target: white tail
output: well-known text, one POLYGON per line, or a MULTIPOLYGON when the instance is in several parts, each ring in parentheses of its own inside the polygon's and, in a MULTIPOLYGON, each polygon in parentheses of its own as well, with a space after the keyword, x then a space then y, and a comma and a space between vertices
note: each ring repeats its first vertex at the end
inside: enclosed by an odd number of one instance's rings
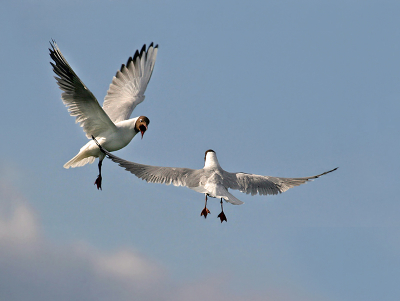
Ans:
POLYGON ((78 153, 78 154, 66 163, 65 163, 63 167, 67 169, 71 167, 71 168, 80 167, 85 165, 89 163, 90 164, 94 162, 95 161, 95 157, 92 156, 88 157, 83 157, 85 156, 81 154, 83 153, 78 153))
POLYGON ((245 203, 241 201, 227 191, 226 190, 226 195, 221 198, 223 198, 228 202, 234 205, 240 205, 245 203))

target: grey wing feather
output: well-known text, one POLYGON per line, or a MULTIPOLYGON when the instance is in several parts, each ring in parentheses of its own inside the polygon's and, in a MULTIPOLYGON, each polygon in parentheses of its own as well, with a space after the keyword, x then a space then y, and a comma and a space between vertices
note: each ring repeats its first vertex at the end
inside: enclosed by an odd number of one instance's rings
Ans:
POLYGON ((335 171, 337 168, 331 170, 315 176, 298 178, 291 178, 275 177, 258 175, 243 173, 230 173, 226 172, 224 183, 225 186, 229 188, 238 190, 244 193, 254 195, 258 194, 263 195, 275 195, 284 192, 289 189, 293 187, 298 186, 328 173, 335 171))
POLYGON ((60 89, 63 91, 62 96, 62 101, 68 108, 70 115, 76 117, 76 122, 79 123, 85 132, 87 137, 98 136, 101 132, 112 129, 116 129, 114 124, 101 107, 95 97, 87 87, 83 83, 75 73, 62 54, 54 40, 50 44, 52 49, 49 49, 50 55, 54 62, 49 63, 51 64, 56 75, 55 78, 60 89))
POLYGON ((103 104, 103 108, 114 123, 129 119, 135 107, 145 99, 144 94, 152 74, 158 50, 158 45, 154 46, 151 42, 146 52, 146 45, 143 46, 140 52, 137 50, 134 56, 129 58, 125 66, 124 63, 113 78, 103 104))
POLYGON ((194 185, 198 186, 199 181, 196 180, 197 176, 201 170, 196 170, 187 168, 183 168, 163 167, 146 165, 133 162, 122 159, 110 153, 100 146, 99 146, 104 153, 113 161, 119 164, 119 165, 139 178, 152 183, 159 183, 168 185, 172 184, 175 186, 185 186, 190 187, 194 185))

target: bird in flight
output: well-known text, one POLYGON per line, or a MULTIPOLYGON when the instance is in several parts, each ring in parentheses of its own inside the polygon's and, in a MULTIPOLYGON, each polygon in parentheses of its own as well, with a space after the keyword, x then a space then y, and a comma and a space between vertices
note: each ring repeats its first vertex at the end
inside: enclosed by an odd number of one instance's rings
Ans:
POLYGON ((336 170, 337 168, 328 171, 315 176, 295 178, 289 178, 266 176, 252 174, 240 172, 236 173, 227 172, 220 166, 215 152, 210 149, 205 152, 205 159, 204 167, 200 169, 179 168, 154 166, 141 164, 125 160, 113 155, 105 149, 92 137, 99 147, 102 152, 109 158, 139 178, 152 183, 159 183, 168 185, 172 183, 175 186, 185 186, 197 192, 205 194, 205 205, 200 215, 206 217, 210 212, 207 206, 207 197, 220 198, 221 208, 221 212, 218 216, 221 222, 228 221, 223 210, 222 200, 235 205, 240 205, 244 203, 228 192, 228 189, 234 189, 247 194, 256 195, 274 195, 284 192, 293 187, 300 185, 336 170))
MULTIPOLYGON (((55 41, 50 42, 51 47, 50 51, 51 63, 59 88, 63 91, 61 97, 71 116, 76 117, 76 123, 80 124, 89 139, 94 136, 100 144, 109 151, 115 151, 127 146, 136 134, 140 132, 142 137, 148 128, 150 121, 146 116, 141 116, 130 119, 133 109, 145 99, 144 94, 152 74, 158 50, 158 45, 150 44, 148 48, 144 44, 140 51, 136 50, 134 56, 129 58, 126 64, 122 65, 113 78, 109 88, 102 107, 92 93, 78 77, 62 54, 55 41)), ((83 166, 88 163, 93 163, 95 158, 99 158, 98 168, 99 174, 94 184, 100 189, 102 182, 101 169, 104 156, 92 139, 82 147, 77 155, 63 165, 65 169, 83 166)))

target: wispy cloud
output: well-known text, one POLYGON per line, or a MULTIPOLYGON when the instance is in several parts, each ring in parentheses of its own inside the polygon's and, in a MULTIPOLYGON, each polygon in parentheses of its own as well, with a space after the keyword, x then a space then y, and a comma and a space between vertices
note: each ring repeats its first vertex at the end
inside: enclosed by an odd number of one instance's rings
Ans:
POLYGON ((69 245, 57 245, 50 242, 42 236, 38 215, 19 192, 3 182, 0 186, 0 300, 44 300, 48 299, 67 300, 79 299, 86 300, 132 300, 132 296, 143 296, 139 300, 147 300, 146 295, 155 297, 153 286, 160 286, 166 277, 162 267, 158 266, 134 250, 126 248, 121 248, 113 252, 105 252, 97 249, 84 242, 79 242, 69 245))
POLYGON ((0 300, 28 300, 32 301, 53 300, 94 300, 98 301, 107 300, 133 300, 137 301, 156 300, 174 300, 178 301, 211 299, 217 301, 266 300, 279 301, 298 300, 298 291, 291 293, 284 289, 270 290, 266 292, 256 292, 250 296, 237 295, 229 290, 229 278, 226 274, 219 275, 215 274, 196 280, 189 279, 184 283, 176 283, 164 268, 158 263, 133 249, 122 247, 110 252, 105 252, 83 241, 65 245, 56 244, 45 238, 41 230, 40 218, 24 197, 10 185, 6 185, 3 181, 0 185, 0 300))

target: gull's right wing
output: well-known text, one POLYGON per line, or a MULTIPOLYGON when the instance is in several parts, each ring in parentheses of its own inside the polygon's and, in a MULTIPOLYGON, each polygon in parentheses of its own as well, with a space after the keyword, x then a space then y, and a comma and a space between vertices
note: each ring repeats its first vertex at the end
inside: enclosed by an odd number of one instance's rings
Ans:
POLYGON ((76 117, 76 122, 79 123, 85 132, 87 137, 91 138, 92 135, 96 137, 101 133, 108 130, 117 130, 115 125, 101 107, 95 97, 87 87, 83 83, 75 73, 62 54, 54 40, 51 43, 50 55, 54 62, 49 63, 53 66, 53 70, 57 76, 54 76, 60 89, 63 91, 62 96, 62 101, 68 108, 70 115, 76 117))

